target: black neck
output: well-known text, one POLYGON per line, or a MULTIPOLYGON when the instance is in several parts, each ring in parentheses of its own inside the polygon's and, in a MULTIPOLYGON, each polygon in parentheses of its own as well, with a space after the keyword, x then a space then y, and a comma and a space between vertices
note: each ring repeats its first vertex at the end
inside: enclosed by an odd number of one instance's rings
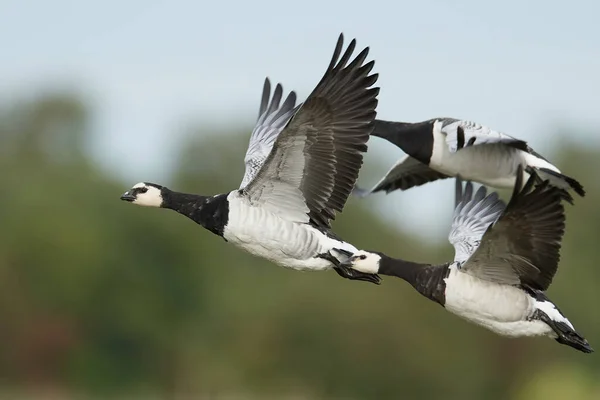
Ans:
POLYGON ((445 303, 445 285, 444 278, 446 278, 449 270, 447 265, 435 266, 428 264, 417 263, 393 258, 380 254, 382 258, 380 260, 378 273, 382 275, 394 276, 404 280, 413 286, 422 295, 442 305, 445 303))
POLYGON ((416 123, 396 122, 381 120, 375 120, 375 126, 372 135, 385 139, 399 147, 407 154, 425 164, 428 165, 430 160, 433 149, 433 126, 434 120, 430 120, 416 123))
POLYGON ((381 259, 379 263, 379 269, 378 273, 382 275, 393 276, 400 278, 412 284, 417 278, 424 268, 431 266, 428 264, 424 264, 407 261, 405 260, 392 258, 380 253, 381 259))
POLYGON ((162 207, 171 209, 191 219, 208 230, 222 237, 224 228, 228 221, 228 207, 227 194, 222 194, 215 196, 205 196, 176 192, 163 188, 162 192, 163 202, 162 207))

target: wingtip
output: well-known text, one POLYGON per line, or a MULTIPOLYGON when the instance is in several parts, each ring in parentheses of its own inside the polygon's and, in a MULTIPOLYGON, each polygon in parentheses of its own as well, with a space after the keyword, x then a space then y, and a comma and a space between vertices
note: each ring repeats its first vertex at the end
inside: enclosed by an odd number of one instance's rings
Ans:
POLYGON ((258 117, 260 120, 260 117, 264 114, 268 107, 271 91, 271 85, 269 77, 267 76, 264 81, 263 86, 260 106, 259 107, 259 112, 258 117))
POLYGON ((344 37, 343 33, 340 33, 335 47, 334 52, 331 58, 330 63, 326 71, 326 73, 330 71, 334 68, 341 53, 343 47, 344 37))
POLYGON ((455 207, 458 207, 462 199, 462 179, 458 174, 455 179, 455 207))
POLYGON ((281 93, 282 95, 283 91, 283 85, 281 83, 277 83, 277 85, 276 85, 274 93, 281 93))
POLYGON ((294 105, 297 101, 297 93, 293 90, 288 94, 287 99, 292 99, 288 101, 291 101, 294 105))
MULTIPOLYGON (((343 33, 341 33, 336 44, 336 46, 328 68, 327 67, 327 72, 331 72, 333 70, 338 68, 342 69, 346 67, 346 65, 350 59, 356 48, 357 42, 356 38, 353 38, 349 43, 345 50, 342 54, 344 39, 343 33)), ((354 59, 353 64, 362 64, 366 58, 368 54, 368 46, 354 59)))
POLYGON ((565 189, 558 189, 561 199, 562 199, 571 205, 574 205, 574 197, 565 189))
MULTIPOLYGON (((370 51, 370 47, 368 46, 362 50, 356 58, 358 59, 362 59, 364 62, 364 59, 366 59, 370 51)), ((369 63, 372 63, 374 66, 374 60, 373 60, 369 63)), ((356 40, 354 39, 355 44, 356 46, 356 40)), ((372 69, 372 65, 370 68, 372 69)))
POLYGON ((465 201, 469 201, 472 199, 473 195, 473 183, 470 181, 466 181, 465 188, 463 195, 463 197, 465 201))
POLYGON ((585 344, 582 347, 581 351, 588 354, 596 352, 595 351, 590 345, 587 341, 588 340, 585 340, 585 344))
POLYGON ((348 48, 352 47, 354 49, 356 46, 357 42, 356 38, 353 38, 350 42, 348 46, 348 48))
POLYGON ((481 201, 485 198, 487 197, 488 191, 486 186, 485 185, 481 185, 477 190, 475 197, 479 199, 479 201, 481 201))

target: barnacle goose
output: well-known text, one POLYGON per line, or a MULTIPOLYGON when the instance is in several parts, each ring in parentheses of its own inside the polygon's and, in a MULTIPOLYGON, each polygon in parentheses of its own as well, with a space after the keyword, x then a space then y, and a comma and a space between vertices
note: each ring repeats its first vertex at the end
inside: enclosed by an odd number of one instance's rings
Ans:
POLYGON ((521 191, 522 169, 519 165, 514 191, 508 205, 498 198, 497 192, 486 195, 486 188, 481 186, 473 196, 472 182, 467 182, 464 191, 461 179, 456 178, 456 205, 449 240, 455 249, 454 261, 441 265, 422 264, 391 258, 379 252, 359 251, 345 261, 342 265, 367 273, 396 276, 410 283, 419 293, 440 304, 452 313, 501 335, 510 337, 531 336, 549 336, 564 344, 586 353, 593 351, 587 341, 576 331, 571 323, 545 294, 557 270, 561 241, 564 231, 565 219, 560 190, 545 181, 532 190, 536 177, 534 172, 521 191))
POLYGON ((303 104, 296 106, 296 95, 292 91, 280 106, 283 88, 278 84, 270 101, 270 82, 265 80, 257 123, 251 135, 245 159, 245 174, 239 189, 213 196, 180 193, 156 184, 146 182, 138 183, 122 195, 120 199, 139 205, 171 209, 191 219, 205 228, 246 251, 285 267, 300 270, 323 270, 333 268, 341 277, 379 283, 379 276, 336 266, 331 262, 341 260, 351 252, 358 251, 355 247, 335 236, 331 230, 330 221, 334 219, 336 211, 342 211, 358 175, 376 114, 378 87, 372 87, 378 79, 378 74, 370 74, 375 61, 365 63, 369 50, 368 46, 350 62, 357 40, 352 40, 343 54, 343 35, 341 33, 330 63, 323 77, 303 104))
POLYGON ((526 175, 534 169, 541 180, 549 180, 551 184, 563 189, 563 195, 571 204, 574 198, 565 190, 572 189, 583 198, 585 192, 582 186, 577 180, 565 175, 554 165, 530 147, 526 142, 474 122, 449 118, 436 118, 418 123, 393 122, 376 119, 372 135, 385 139, 402 149, 407 155, 398 161, 372 189, 368 190, 357 188, 355 194, 365 196, 378 191, 390 192, 398 189, 404 190, 437 180, 460 175, 463 179, 478 182, 495 188, 513 188, 515 181, 515 172, 519 164, 525 168, 526 175))

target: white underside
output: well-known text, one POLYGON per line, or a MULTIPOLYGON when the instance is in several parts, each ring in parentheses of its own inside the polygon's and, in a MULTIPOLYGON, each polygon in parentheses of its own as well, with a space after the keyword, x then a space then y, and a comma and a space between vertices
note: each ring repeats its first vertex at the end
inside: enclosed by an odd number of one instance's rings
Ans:
MULTIPOLYGON (((547 168, 554 171, 559 172, 558 168, 544 160, 526 152, 503 144, 495 144, 473 145, 451 153, 442 134, 437 134, 434 138, 434 144, 429 166, 435 170, 450 176, 460 175, 464 180, 470 180, 498 188, 514 188, 517 168, 520 163, 524 167, 529 166, 537 168, 547 168)), ((524 173, 524 182, 530 174, 524 173)))
POLYGON ((528 294, 516 287, 488 282, 459 271, 455 266, 451 266, 449 275, 446 279, 445 308, 449 311, 471 322, 484 327, 500 335, 512 337, 547 335, 545 336, 556 337, 552 329, 542 321, 528 319, 536 309, 540 309, 548 314, 553 319, 569 322, 555 309, 553 304, 548 302, 538 302, 528 294))
POLYGON ((324 270, 333 267, 330 262, 321 258, 314 258, 319 254, 326 253, 333 248, 340 248, 352 252, 357 252, 356 248, 348 243, 335 240, 328 237, 308 224, 293 222, 284 219, 265 208, 252 206, 245 198, 240 197, 235 190, 228 195, 229 207, 229 219, 224 231, 224 238, 231 243, 252 254, 266 259, 284 267, 300 270, 324 270))

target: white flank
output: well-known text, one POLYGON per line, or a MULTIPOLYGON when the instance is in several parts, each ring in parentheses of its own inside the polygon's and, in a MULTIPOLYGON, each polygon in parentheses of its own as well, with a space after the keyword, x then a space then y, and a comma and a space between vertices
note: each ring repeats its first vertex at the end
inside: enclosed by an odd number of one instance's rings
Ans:
POLYGON ((429 164, 430 167, 437 170, 441 172, 440 168, 445 164, 445 161, 448 157, 449 150, 446 143, 446 137, 442 130, 442 121, 435 121, 433 125, 432 131, 433 139, 433 146, 429 164))
POLYGON ((550 318, 555 321, 560 322, 567 324, 570 328, 574 330, 573 326, 568 319, 561 314, 554 304, 548 301, 535 301, 535 307, 543 312, 550 318))
POLYGON ((446 141, 446 135, 442 131, 442 122, 438 121, 433 126, 434 144, 429 166, 437 171, 452 176, 460 175, 465 180, 471 180, 494 187, 503 188, 514 188, 516 170, 520 161, 518 156, 519 150, 500 144, 476 145, 464 148, 455 152, 451 152, 446 141))
POLYGON ((547 161, 529 153, 521 151, 522 155, 523 162, 527 165, 536 168, 544 168, 560 173, 560 170, 555 166, 547 161))
POLYGON ((229 219, 224 231, 224 239, 252 254, 266 259, 284 267, 300 270, 322 270, 332 268, 330 261, 314 257, 318 254, 326 253, 333 248, 340 248, 352 252, 357 252, 356 248, 348 243, 335 240, 328 237, 308 224, 294 222, 283 219, 268 209, 258 206, 252 206, 244 197, 240 197, 237 191, 233 191, 228 195, 229 207, 229 219))
MULTIPOLYGON (((514 187, 518 165, 540 168, 546 168, 560 173, 559 169, 552 164, 538 157, 521 150, 499 143, 469 146, 453 153, 448 146, 446 134, 442 132, 442 121, 436 121, 433 126, 433 133, 434 143, 429 166, 436 171, 452 176, 460 175, 465 180, 472 180, 493 187, 510 189, 514 187)), ((525 181, 530 176, 525 173, 524 177, 525 181)))
POLYGON ((445 308, 449 311, 471 322, 484 327, 500 335, 512 337, 547 335, 551 336, 553 331, 548 325, 538 320, 527 320, 534 310, 534 300, 528 294, 516 287, 488 282, 459 271, 456 267, 452 264, 449 275, 446 279, 445 308))

